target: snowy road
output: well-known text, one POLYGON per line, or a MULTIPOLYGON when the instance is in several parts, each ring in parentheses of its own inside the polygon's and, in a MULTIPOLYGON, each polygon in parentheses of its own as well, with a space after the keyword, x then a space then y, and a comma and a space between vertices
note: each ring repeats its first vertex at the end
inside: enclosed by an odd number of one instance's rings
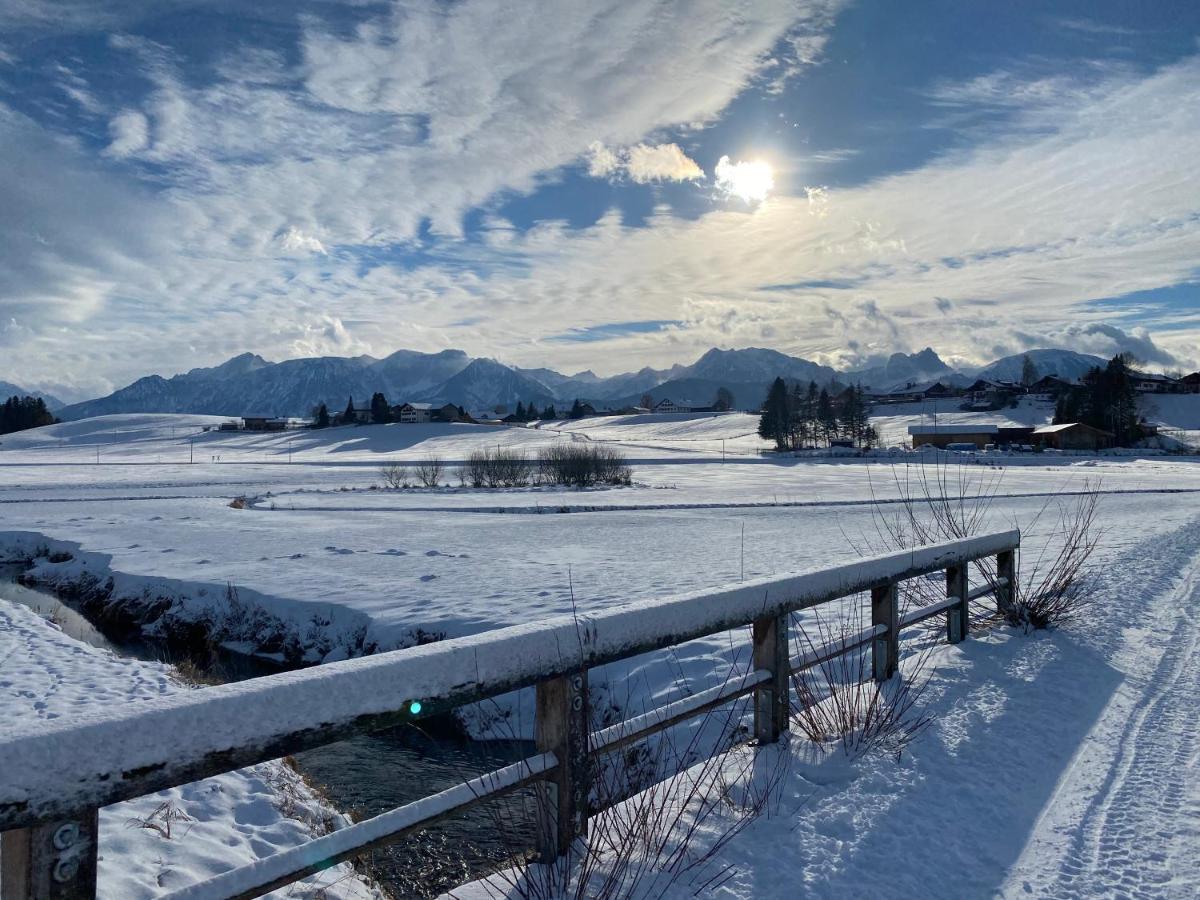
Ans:
MULTIPOLYGON (((1067 898, 1083 896, 1194 897, 1200 888, 1200 733, 1197 714, 1200 709, 1200 554, 1190 556, 1172 585, 1155 598, 1150 614, 1152 627, 1127 631, 1126 642, 1134 667, 1072 763, 1010 881, 1008 893, 1067 898)), ((1193 526, 1180 533, 1193 550, 1200 545, 1200 528, 1193 526)), ((1158 566, 1170 571, 1173 558, 1165 552, 1154 557, 1147 568, 1158 566)))

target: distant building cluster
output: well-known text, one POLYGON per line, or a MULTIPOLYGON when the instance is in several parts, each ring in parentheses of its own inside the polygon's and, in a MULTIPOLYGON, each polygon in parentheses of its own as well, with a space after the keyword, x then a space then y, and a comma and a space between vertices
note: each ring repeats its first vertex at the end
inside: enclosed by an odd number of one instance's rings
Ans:
POLYGON ((1041 449, 1095 451, 1114 447, 1114 434, 1087 424, 1075 422, 1062 424, 1024 427, 987 424, 935 425, 909 426, 908 431, 914 450, 925 446, 945 450, 1030 450, 1041 449))

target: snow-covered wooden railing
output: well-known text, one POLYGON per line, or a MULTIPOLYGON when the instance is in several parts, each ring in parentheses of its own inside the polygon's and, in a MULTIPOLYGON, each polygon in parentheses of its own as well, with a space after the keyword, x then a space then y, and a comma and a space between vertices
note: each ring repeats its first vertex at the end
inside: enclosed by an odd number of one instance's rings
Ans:
POLYGON ((1020 533, 1009 531, 847 562, 834 568, 742 583, 731 589, 648 600, 232 684, 210 687, 69 719, 38 723, 37 729, 0 736, 0 899, 96 896, 97 810, 103 806, 452 709, 535 685, 537 755, 459 786, 179 891, 176 896, 192 898, 254 897, 398 838, 484 799, 534 783, 540 795, 539 852, 546 859, 562 853, 587 828, 590 760, 739 697, 754 694, 755 737, 769 743, 788 727, 790 673, 870 644, 874 676, 881 681, 895 674, 901 629, 944 613, 950 642, 962 641, 969 627, 969 600, 993 592, 1001 609, 1011 598, 1020 533), (588 670, 596 666, 748 625, 752 629, 753 667, 744 677, 594 733, 589 730, 588 670), (792 659, 787 648, 790 613, 870 591, 872 625, 857 635, 792 659), (897 596, 899 582, 945 570, 947 599, 900 617, 897 596), (968 564, 992 557, 983 586, 968 590, 968 564))

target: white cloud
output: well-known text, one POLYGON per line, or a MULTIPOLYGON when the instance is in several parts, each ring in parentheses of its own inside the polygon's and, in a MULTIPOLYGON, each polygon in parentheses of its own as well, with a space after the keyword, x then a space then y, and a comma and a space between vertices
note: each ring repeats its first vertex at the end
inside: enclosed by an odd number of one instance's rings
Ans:
POLYGON ((123 158, 141 152, 149 146, 149 123, 143 114, 135 110, 126 109, 118 113, 109 123, 110 142, 105 151, 108 155, 118 158, 123 158))
MULTIPOLYGON (((1176 284, 1193 276, 1200 226, 1200 65, 1194 57, 1147 76, 1121 71, 1056 101, 1052 90, 1032 91, 981 144, 899 174, 841 190, 818 189, 683 220, 657 210, 643 227, 624 226, 618 212, 583 230, 547 222, 524 233, 492 219, 482 245, 437 239, 498 192, 527 191, 583 157, 605 177, 629 162, 634 147, 648 148, 646 173, 687 169, 660 141, 665 129, 714 119, 744 86, 780 71, 766 57, 812 5, 618 2, 566 4, 500 21, 469 0, 441 11, 365 9, 362 27, 335 31, 308 19, 299 63, 238 50, 214 63, 215 82, 184 78, 165 47, 122 41, 153 89, 111 139, 133 163, 154 163, 148 187, 113 180, 78 144, 52 138, 0 105, 0 129, 18 138, 0 170, 0 195, 17 216, 0 217, 0 322, 13 318, 30 330, 7 356, 33 383, 87 370, 121 383, 151 370, 170 372, 252 349, 268 354, 388 352, 411 339, 427 350, 451 345, 524 363, 617 369, 688 359, 712 344, 765 344, 825 358, 853 343, 864 353, 925 347, 976 362, 996 347, 1024 348, 1023 334, 1101 341, 1085 329, 1121 312, 1085 301, 1176 284), (685 325, 593 345, 534 344, 538 335, 638 318, 680 320, 685 325), (434 249, 428 262, 363 269, 351 248, 386 248, 398 242, 434 249)), ((1200 321, 1152 341, 1161 351, 1195 362, 1200 321)))
POLYGON ((322 242, 315 236, 308 234, 293 226, 288 228, 278 239, 280 246, 285 253, 291 253, 308 254, 315 253, 324 255, 328 253, 322 242))
POLYGON ((588 173, 591 177, 604 178, 618 174, 622 166, 621 156, 615 151, 607 147, 598 140, 589 145, 588 166, 588 173))
POLYGON ((651 144, 642 143, 626 148, 610 148, 599 142, 594 142, 589 146, 588 161, 588 172, 591 177, 612 178, 626 177, 638 184, 662 181, 674 181, 678 182, 704 179, 704 171, 675 143, 651 144))

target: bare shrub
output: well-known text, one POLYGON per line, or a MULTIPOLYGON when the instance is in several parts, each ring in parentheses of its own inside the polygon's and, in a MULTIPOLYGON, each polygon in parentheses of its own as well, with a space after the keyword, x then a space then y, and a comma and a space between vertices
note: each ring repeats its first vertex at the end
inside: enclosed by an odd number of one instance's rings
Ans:
POLYGON ((382 466, 379 471, 380 476, 387 488, 394 489, 399 489, 408 486, 411 481, 411 477, 407 467, 398 463, 389 463, 382 466))
POLYGON ((523 451, 505 449, 498 447, 493 450, 489 449, 474 450, 469 456, 467 462, 459 471, 460 482, 477 488, 486 487, 490 488, 521 487, 530 484, 534 474, 533 465, 523 451))
MULTIPOLYGON (((131 817, 126 823, 128 827, 153 830, 165 839, 172 839, 173 833, 177 827, 174 823, 193 823, 193 819, 168 800, 163 802, 148 815, 144 817, 131 817)), ((190 830, 191 824, 185 829, 184 836, 190 830)))
POLYGON ((1059 506, 1055 532, 1057 551, 1048 543, 1035 559, 1025 561, 1025 569, 1018 581, 1012 601, 1002 612, 1008 624, 1029 629, 1045 629, 1073 621, 1085 610, 1091 598, 1085 588, 1085 572, 1087 564, 1102 535, 1097 525, 1099 494, 1095 492, 1079 496, 1075 503, 1059 506))
POLYGON ((932 721, 917 705, 933 673, 927 664, 933 643, 926 644, 893 677, 882 683, 874 682, 870 646, 853 647, 865 626, 862 598, 851 598, 849 612, 830 622, 813 613, 807 626, 798 615, 792 615, 794 642, 799 656, 818 661, 807 667, 793 669, 791 676, 793 688, 791 718, 798 732, 825 750, 838 745, 847 756, 854 757, 879 750, 899 758, 905 749, 932 721))
MULTIPOLYGON (((1053 520, 1034 560, 1023 555, 1009 603, 998 613, 993 595, 999 587, 994 559, 986 558, 970 564, 978 582, 989 584, 993 593, 972 602, 972 619, 977 622, 1000 617, 1009 624, 1029 629, 1050 628, 1076 618, 1091 598, 1084 586, 1088 563, 1102 535, 1098 521, 1100 485, 1086 480, 1079 492, 1051 494, 1021 530, 1027 537, 1046 521, 1053 520)), ((871 484, 873 533, 860 542, 851 541, 864 555, 885 550, 901 550, 924 544, 971 538, 993 527, 993 507, 1003 479, 1003 471, 977 469, 940 462, 891 469, 896 497, 879 497, 871 484)), ((900 584, 902 606, 921 606, 945 599, 945 583, 940 577, 911 579, 900 584)))
POLYGON ((459 477, 461 482, 475 488, 483 488, 487 482, 487 476, 489 455, 486 449, 472 451, 468 457, 466 464, 459 468, 459 477))
POLYGON ((542 478, 549 483, 566 486, 589 487, 597 484, 626 485, 632 483, 632 472, 623 455, 613 448, 602 445, 569 443, 558 443, 545 448, 539 451, 539 468, 542 478))
POLYGON ((529 485, 533 472, 532 465, 523 451, 514 449, 509 450, 498 447, 491 454, 488 487, 517 487, 529 485))
MULTIPOLYGON (((578 840, 568 855, 543 864, 529 860, 526 848, 515 848, 507 866, 479 885, 491 896, 539 900, 660 897, 673 888, 698 896, 713 890, 736 873, 714 863, 721 850, 751 823, 777 806, 792 757, 784 744, 767 747, 733 746, 747 732, 740 724, 748 709, 745 700, 692 719, 684 728, 668 730, 634 746, 602 756, 595 767, 587 838, 578 840), (714 730, 727 738, 714 754, 708 744, 714 730)), ((512 810, 496 809, 498 831, 515 833, 512 810)), ((536 800, 531 798, 517 814, 528 817, 536 812, 536 800)))
POLYGON ((415 465, 416 479, 425 487, 437 487, 441 482, 444 472, 444 466, 440 457, 435 455, 415 465))

